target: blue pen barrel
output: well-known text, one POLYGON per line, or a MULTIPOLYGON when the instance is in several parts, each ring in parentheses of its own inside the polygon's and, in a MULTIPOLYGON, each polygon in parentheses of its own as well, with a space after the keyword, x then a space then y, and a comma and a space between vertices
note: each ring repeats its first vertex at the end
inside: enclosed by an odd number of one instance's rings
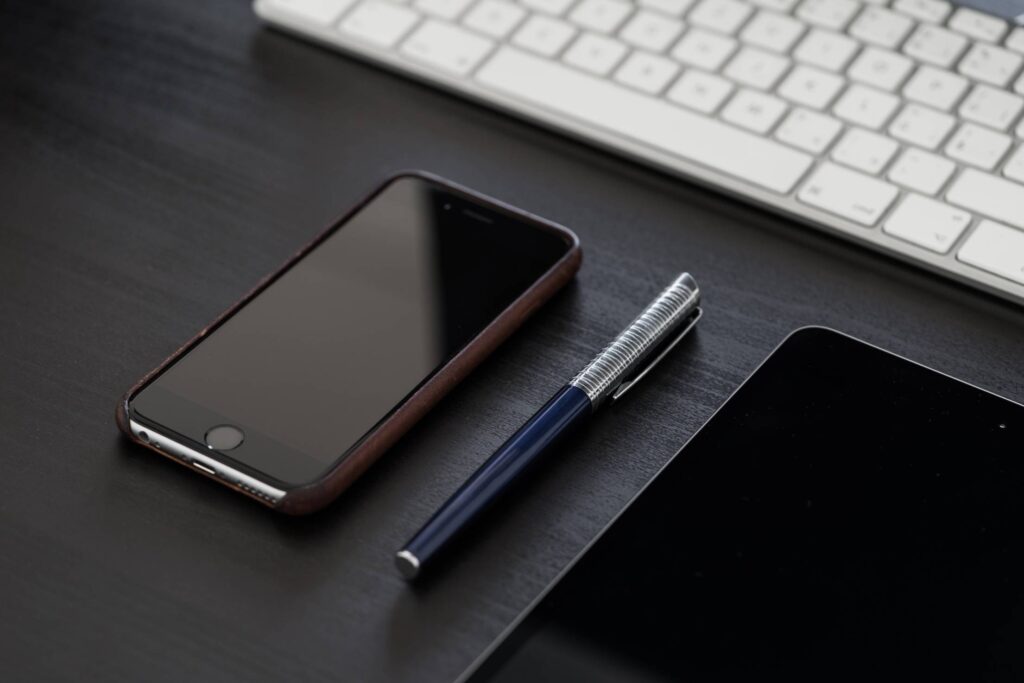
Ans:
POLYGON ((414 565, 400 566, 404 573, 412 577, 475 516, 491 505, 508 486, 523 472, 555 441, 577 423, 589 416, 592 411, 591 401, 581 388, 566 386, 560 391, 483 464, 435 514, 402 550, 415 558, 414 565))
POLYGON ((700 290, 689 273, 682 273, 622 332, 493 455, 474 474, 395 557, 396 566, 403 576, 410 578, 417 576, 429 561, 477 515, 489 506, 560 437, 589 415, 606 400, 618 398, 645 375, 686 335, 700 317, 700 290))

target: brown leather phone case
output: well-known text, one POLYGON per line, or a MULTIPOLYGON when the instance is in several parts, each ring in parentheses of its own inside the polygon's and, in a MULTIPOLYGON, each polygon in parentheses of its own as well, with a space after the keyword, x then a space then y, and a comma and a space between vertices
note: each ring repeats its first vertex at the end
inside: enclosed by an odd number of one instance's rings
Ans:
POLYGON ((129 426, 130 404, 135 395, 173 363, 195 346, 336 230, 341 229, 348 220, 390 183, 402 177, 413 176, 438 184, 446 190, 490 205, 523 221, 561 236, 568 246, 567 253, 460 351, 437 371, 317 481, 291 489, 275 504, 215 475, 197 470, 223 484, 277 510, 293 515, 307 514, 324 507, 342 492, 467 375, 551 296, 572 279, 579 267, 582 255, 578 238, 567 228, 515 208, 428 173, 413 171, 400 173, 386 180, 343 216, 285 262, 281 268, 265 278, 252 290, 177 351, 144 377, 123 396, 117 407, 116 418, 119 428, 129 439, 181 464, 185 463, 133 435, 129 426))

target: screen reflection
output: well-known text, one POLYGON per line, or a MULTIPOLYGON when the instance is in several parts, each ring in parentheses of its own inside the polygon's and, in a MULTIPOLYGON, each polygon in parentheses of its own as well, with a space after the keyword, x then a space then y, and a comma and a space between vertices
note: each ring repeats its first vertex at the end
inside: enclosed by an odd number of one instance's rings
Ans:
POLYGON ((569 246, 559 236, 414 177, 404 177, 392 183, 351 219, 137 396, 132 407, 140 414, 201 443, 206 429, 221 422, 236 425, 246 431, 246 440, 230 456, 287 482, 308 479, 338 458, 565 254, 569 246), (285 452, 291 464, 280 463, 285 452))

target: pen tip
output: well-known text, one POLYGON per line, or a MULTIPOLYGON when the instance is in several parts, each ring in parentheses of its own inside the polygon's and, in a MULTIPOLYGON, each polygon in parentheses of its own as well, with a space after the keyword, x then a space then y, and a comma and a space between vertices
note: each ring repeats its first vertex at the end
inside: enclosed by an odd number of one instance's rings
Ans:
POLYGON ((402 577, 407 580, 412 580, 418 575, 420 567, 420 563, 417 557, 407 550, 400 550, 395 557, 395 563, 398 570, 402 577))

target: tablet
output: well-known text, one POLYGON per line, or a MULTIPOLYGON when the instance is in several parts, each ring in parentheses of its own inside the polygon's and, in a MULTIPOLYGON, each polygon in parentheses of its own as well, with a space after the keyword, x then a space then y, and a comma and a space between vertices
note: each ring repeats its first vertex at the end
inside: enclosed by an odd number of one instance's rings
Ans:
POLYGON ((1024 669, 1024 407, 834 331, 806 327, 791 334, 585 552, 461 679, 472 683, 627 682, 769 680, 1020 679, 1024 669))

